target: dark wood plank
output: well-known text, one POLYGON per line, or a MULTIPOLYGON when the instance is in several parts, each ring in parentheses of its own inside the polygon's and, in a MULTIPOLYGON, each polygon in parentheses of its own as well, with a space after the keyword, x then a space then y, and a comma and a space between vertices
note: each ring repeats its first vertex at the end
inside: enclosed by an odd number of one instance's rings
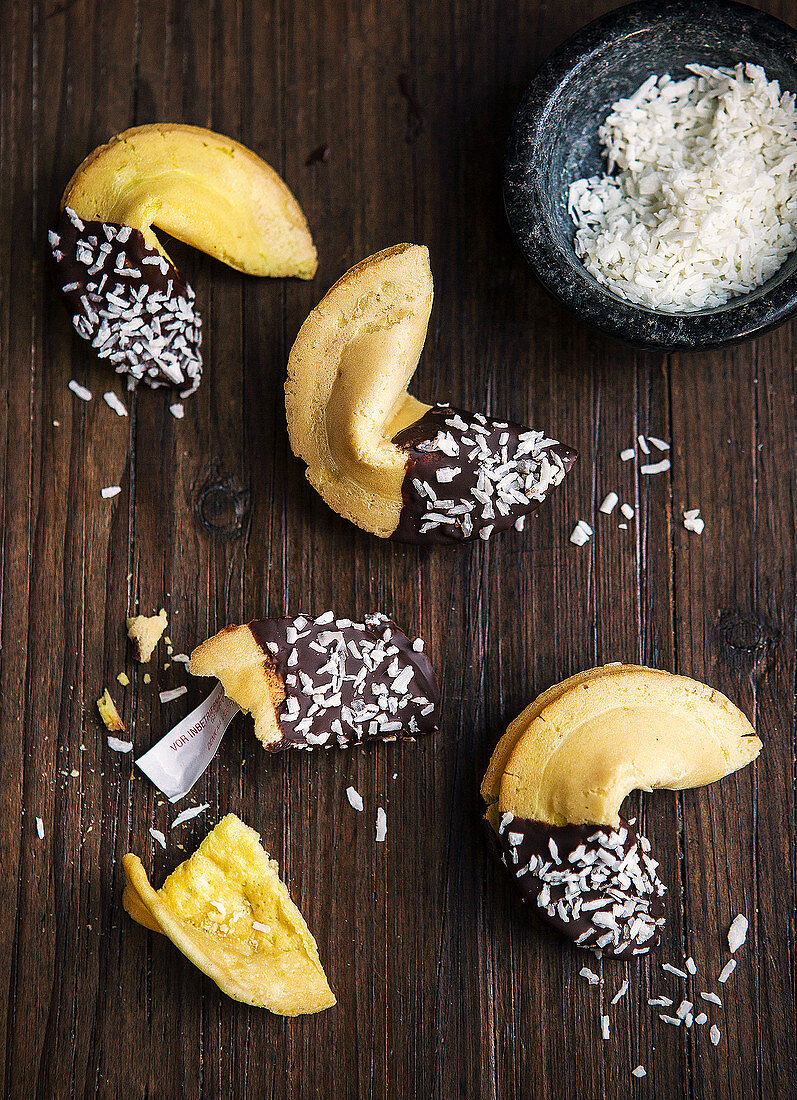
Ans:
MULTIPOLYGON (((532 282, 510 239, 499 200, 503 145, 515 103, 536 65, 554 46, 613 0, 413 3, 399 7, 372 0, 70 2, 15 0, 0 34, 0 578, 0 1063, 5 1096, 392 1097, 781 1097, 795 1063, 795 530, 793 325, 743 348, 678 358, 638 353, 584 330, 532 282), (601 987, 589 987, 577 973, 591 957, 563 947, 530 921, 494 866, 481 835, 478 781, 504 724, 547 685, 591 664, 618 659, 650 663, 706 679, 753 715, 767 747, 756 767, 710 790, 634 798, 669 885, 667 933, 657 954, 628 966, 604 962, 601 987), (381 543, 341 521, 312 492, 288 446, 282 397, 285 357, 304 316, 341 272, 362 256, 405 238, 430 245, 437 298, 416 392, 550 426, 581 451, 581 463, 528 531, 454 554, 381 543), (320 253, 314 282, 247 279, 177 244, 173 254, 195 285, 205 318, 206 377, 178 423, 163 392, 132 395, 75 338, 47 274, 46 237, 64 183, 85 153, 125 126, 160 120, 205 124, 244 141, 280 171, 304 206, 320 253), (192 682, 187 699, 161 706, 157 693, 188 678, 162 654, 146 686, 124 643, 125 614, 167 606, 175 651, 185 651, 228 622, 301 609, 384 610, 425 637, 443 675, 445 724, 436 739, 353 752, 266 758, 240 718, 188 802, 210 802, 207 814, 169 834, 175 810, 107 744, 93 702, 109 683, 140 753, 208 689, 192 682), (158 883, 230 809, 260 831, 314 932, 340 1005, 317 1017, 286 1021, 225 999, 164 940, 132 924, 121 910, 121 855, 136 850, 158 883), (694 989, 715 988, 729 920, 739 910, 751 917, 750 938, 714 1018, 724 1033, 716 1051, 704 1031, 666 1028, 647 1005, 647 996, 680 988, 660 967, 692 953, 699 967, 694 989), (618 455, 642 431, 672 439, 672 474, 648 479, 618 455), (637 509, 625 532, 596 509, 611 488, 637 509), (683 508, 700 505, 707 522, 702 539, 682 529, 683 508), (596 537, 582 549, 567 540, 578 517, 593 523, 596 537), (100 400, 106 388, 123 395, 132 415, 121 421, 100 400), (388 842, 374 845, 376 806, 388 809, 388 842), (365 796, 366 812, 356 815, 344 798, 350 782, 365 796), (65 389, 73 376, 95 393, 86 406, 65 389), (631 992, 615 1009, 605 1007, 627 973, 631 992), (612 1013, 612 1040, 600 1039, 600 1012, 612 1013), (168 833, 166 853, 149 836, 151 825, 168 833), (110 502, 99 496, 107 483, 124 490, 110 502), (125 667, 133 683, 123 691, 114 678, 125 667), (329 159, 305 163, 322 143, 329 159)), ((774 0, 761 6, 788 18, 791 5, 774 0)))

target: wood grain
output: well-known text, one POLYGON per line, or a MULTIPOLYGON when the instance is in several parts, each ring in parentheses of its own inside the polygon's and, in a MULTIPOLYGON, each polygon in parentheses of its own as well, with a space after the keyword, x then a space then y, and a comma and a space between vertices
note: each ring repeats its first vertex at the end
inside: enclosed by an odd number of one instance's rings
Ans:
MULTIPOLYGON (((499 200, 503 143, 518 96, 543 56, 612 0, 381 2, 377 0, 118 0, 8 0, 0 41, 0 1045, 4 1097, 238 1097, 709 1098, 788 1097, 795 1068, 795 632, 797 628, 794 326, 735 349, 680 357, 634 352, 584 329, 533 282, 511 242, 499 200), (600 988, 577 976, 588 957, 562 946, 530 921, 491 861, 480 831, 478 783, 498 734, 536 692, 585 666, 616 659, 646 662, 706 679, 745 708, 766 742, 758 764, 715 788, 635 799, 668 883, 668 923, 661 951, 629 966, 604 962, 600 988), (532 420, 579 448, 582 460, 530 529, 455 553, 380 543, 335 517, 309 487, 288 446, 281 392, 288 349, 304 317, 335 278, 362 256, 403 239, 429 244, 436 284, 435 308, 416 393, 532 420), (178 423, 163 392, 130 393, 75 337, 50 279, 45 238, 64 184, 81 158, 116 131, 159 119, 211 126, 248 144, 282 173, 306 211, 321 257, 314 282, 247 279, 177 244, 173 252, 196 289, 205 320, 205 380, 178 423), (110 752, 93 702, 109 684, 140 754, 205 693, 189 682, 189 698, 161 706, 157 692, 187 680, 182 666, 153 663, 150 686, 131 660, 122 626, 127 612, 164 606, 178 653, 227 623, 302 609, 383 610, 426 639, 444 680, 444 727, 433 740, 343 753, 265 757, 240 718, 188 802, 209 801, 208 813, 170 833, 174 812, 126 757, 110 752), (121 910, 121 855, 135 850, 158 883, 229 809, 260 831, 316 936, 339 1006, 321 1016, 287 1021, 227 1000, 164 939, 133 925, 121 910), (659 968, 692 954, 699 968, 694 989, 710 989, 727 956, 726 929, 736 911, 749 914, 750 936, 713 1018, 723 1035, 714 1049, 705 1028, 668 1029, 646 1002, 655 993, 681 998, 682 983, 659 968), (637 510, 627 532, 600 515, 592 543, 576 549, 567 536, 612 487, 637 510), (648 478, 618 455, 642 431, 672 440, 672 473, 648 478), (702 539, 682 529, 683 509, 700 506, 707 525, 702 539), (101 399, 107 389, 125 399, 131 416, 118 419, 101 399), (376 806, 387 808, 388 841, 374 845, 376 806), (352 812, 343 793, 351 783, 365 796, 365 813, 352 812), (95 395, 84 405, 66 389, 74 377, 95 395), (605 1007, 627 973, 631 992, 616 1008, 605 1007), (611 1041, 600 1039, 600 1011, 612 1014, 611 1041), (168 833, 165 853, 150 838, 150 826, 168 833), (113 483, 123 492, 103 501, 99 489, 113 483)), ((772 0, 759 6, 788 19, 792 5, 772 0)))

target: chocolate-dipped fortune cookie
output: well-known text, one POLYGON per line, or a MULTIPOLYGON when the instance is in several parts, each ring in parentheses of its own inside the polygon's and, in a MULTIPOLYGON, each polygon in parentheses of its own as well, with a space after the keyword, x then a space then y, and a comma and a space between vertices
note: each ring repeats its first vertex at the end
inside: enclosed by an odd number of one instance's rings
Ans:
POLYGON ((218 677, 227 696, 255 719, 255 734, 269 752, 287 748, 344 747, 372 740, 410 739, 437 730, 439 687, 421 639, 411 641, 390 619, 380 614, 367 615, 362 623, 336 616, 331 610, 313 619, 305 616, 272 620, 256 620, 244 626, 229 626, 200 645, 191 655, 190 668, 193 675, 218 677))
POLYGON ((306 477, 331 508, 360 527, 380 537, 415 543, 457 543, 516 526, 521 529, 526 516, 536 511, 554 487, 561 483, 578 455, 543 431, 465 411, 442 403, 430 407, 407 393, 424 345, 433 299, 433 285, 427 248, 402 243, 359 262, 336 283, 306 319, 291 350, 287 369, 286 406, 289 436, 293 452, 307 464, 306 477))
POLYGON ((636 666, 611 665, 585 671, 546 691, 511 723, 495 750, 480 790, 487 805, 486 822, 503 862, 523 898, 533 906, 540 917, 579 946, 597 948, 607 955, 626 956, 647 952, 657 942, 664 919, 663 887, 649 841, 618 811, 631 790, 693 788, 717 781, 754 760, 763 746, 745 716, 722 694, 696 681, 662 671, 636 666))
POLYGON ((154 231, 153 226, 243 272, 254 275, 312 277, 317 265, 315 249, 302 210, 285 184, 267 164, 239 143, 206 129, 178 124, 154 124, 127 130, 93 152, 78 168, 63 194, 59 224, 49 235, 59 283, 72 311, 74 329, 120 372, 154 386, 177 386, 185 396, 196 388, 201 378, 201 319, 196 309, 194 292, 172 263, 154 231))

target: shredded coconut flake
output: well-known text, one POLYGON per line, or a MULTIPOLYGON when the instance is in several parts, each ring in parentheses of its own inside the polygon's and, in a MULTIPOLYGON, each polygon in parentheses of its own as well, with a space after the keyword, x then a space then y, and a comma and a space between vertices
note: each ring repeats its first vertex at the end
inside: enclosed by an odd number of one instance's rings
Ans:
POLYGON ((616 506, 619 500, 617 493, 611 491, 604 499, 600 506, 599 510, 605 514, 611 514, 616 506))
POLYGON ((166 839, 164 833, 158 829, 150 828, 149 833, 158 844, 165 850, 166 848, 166 839))
POLYGON ((176 403, 169 406, 169 410, 175 419, 182 419, 184 416, 184 408, 182 403, 176 403))
POLYGON ((610 1037, 610 1019, 608 1015, 602 1015, 601 1020, 602 1038, 607 1041, 610 1037))
POLYGON ((718 977, 718 983, 725 984, 735 969, 736 967, 736 961, 731 958, 725 966, 718 977))
POLYGON ((101 495, 103 499, 109 499, 121 493, 121 486, 108 486, 101 489, 101 495))
POLYGON ((731 925, 728 934, 728 942, 731 953, 734 954, 746 941, 749 924, 745 916, 740 914, 736 916, 731 925))
POLYGON ((376 823, 376 842, 385 842, 387 831, 387 820, 385 811, 381 806, 377 808, 376 823))
POLYGON ((600 980, 598 975, 589 968, 585 966, 579 971, 579 975, 585 978, 590 985, 598 985, 600 980))
POLYGON ((161 703, 165 703, 173 701, 187 693, 187 686, 182 686, 177 688, 164 691, 159 693, 159 696, 161 703))
POLYGON ((629 461, 635 457, 635 450, 631 447, 620 452, 620 456, 621 460, 625 462, 629 461))
POLYGON ((638 1078, 646 1077, 646 1070, 644 1066, 639 1065, 632 1070, 632 1075, 638 1078))
POLYGON ((599 131, 609 174, 575 181, 569 188, 569 210, 576 229, 574 248, 588 271, 621 298, 666 312, 686 312, 715 307, 766 282, 797 246, 797 114, 794 94, 782 92, 760 66, 739 63, 733 69, 688 65, 689 78, 651 75, 629 98, 616 101, 599 131))
POLYGON ((351 806, 358 811, 362 811, 364 807, 363 799, 359 793, 353 786, 349 786, 346 790, 346 796, 351 806))
POLYGON ((81 385, 75 380, 70 380, 67 387, 80 399, 87 402, 92 400, 92 393, 85 387, 81 385))
POLYGON ((721 1037, 720 1029, 716 1025, 712 1025, 710 1032, 710 1037, 712 1044, 716 1046, 719 1042, 721 1037))
POLYGON ((625 979, 618 990, 611 1002, 612 1006, 616 1004, 624 997, 627 992, 629 987, 629 983, 627 979, 625 979))
POLYGON ((189 808, 179 813, 171 824, 170 828, 172 829, 194 818, 208 809, 210 804, 205 803, 198 806, 189 808))
POLYGON ((132 742, 119 739, 113 736, 107 736, 107 742, 110 748, 114 751, 122 753, 128 753, 132 751, 134 746, 132 742))
POLYGON ((39 839, 43 839, 45 834, 43 821, 40 817, 36 817, 36 828, 39 839))
POLYGON ((103 394, 103 397, 108 406, 121 417, 128 417, 128 412, 125 406, 116 394, 110 391, 103 394))

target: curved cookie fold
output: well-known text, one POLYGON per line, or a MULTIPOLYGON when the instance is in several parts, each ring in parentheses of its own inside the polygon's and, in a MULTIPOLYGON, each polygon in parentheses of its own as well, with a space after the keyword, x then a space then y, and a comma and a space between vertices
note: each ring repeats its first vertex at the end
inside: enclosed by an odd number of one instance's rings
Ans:
POLYGON ((581 946, 591 946, 613 955, 645 953, 656 943, 664 920, 661 900, 664 890, 647 839, 618 814, 623 800, 632 789, 687 789, 716 781, 753 761, 763 747, 745 716, 722 694, 689 678, 638 666, 611 665, 582 672, 545 692, 511 723, 495 750, 481 787, 487 806, 485 821, 516 887, 543 919, 581 946))
POLYGON ((190 671, 195 675, 218 677, 228 697, 255 719, 255 734, 268 751, 286 748, 345 747, 370 740, 410 739, 436 730, 440 688, 420 640, 411 641, 391 620, 380 614, 368 615, 360 624, 329 611, 313 619, 303 616, 273 620, 256 620, 244 626, 229 626, 202 644, 191 655, 190 671))
POLYGON ((59 224, 49 237, 58 279, 70 307, 75 331, 118 371, 152 386, 175 386, 186 396, 195 390, 201 378, 201 319, 196 308, 194 291, 176 269, 155 233, 155 227, 247 274, 312 278, 317 266, 316 253, 303 213, 286 185, 266 163, 239 143, 206 129, 182 125, 155 124, 125 131, 94 151, 78 168, 63 194, 59 224))
POLYGON ((170 874, 159 891, 152 888, 139 858, 131 853, 123 858, 126 881, 122 903, 131 917, 148 928, 165 934, 186 957, 233 999, 286 1016, 317 1012, 336 1004, 320 962, 316 942, 278 875, 278 866, 262 848, 258 834, 230 813, 217 824, 191 857, 170 874))
POLYGON ((359 262, 334 285, 304 322, 288 358, 285 407, 292 451, 307 464, 306 477, 331 508, 360 527, 380 537, 418 543, 456 543, 521 524, 563 479, 578 455, 542 431, 439 404, 432 406, 418 401, 407 392, 424 345, 433 299, 433 284, 427 248, 403 243, 359 262))

